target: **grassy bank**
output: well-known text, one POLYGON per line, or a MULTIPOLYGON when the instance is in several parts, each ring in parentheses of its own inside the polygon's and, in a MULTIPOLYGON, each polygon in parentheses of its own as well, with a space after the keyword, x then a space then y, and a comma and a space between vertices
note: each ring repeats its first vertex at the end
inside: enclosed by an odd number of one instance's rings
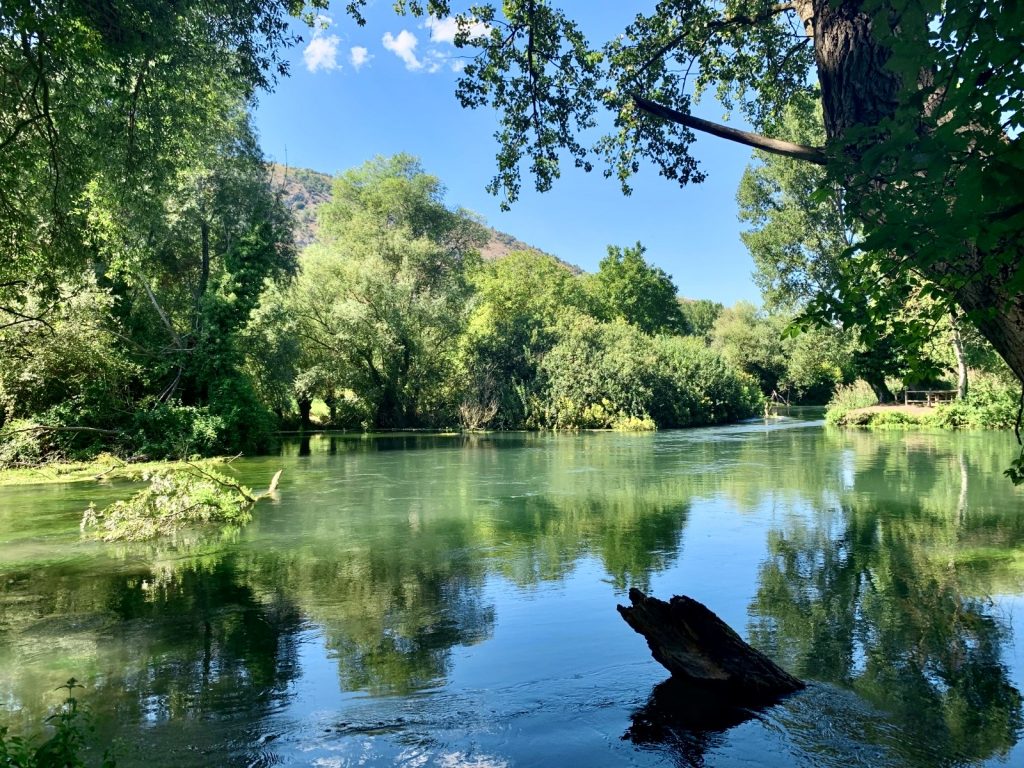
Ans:
POLYGON ((949 430, 960 429, 987 429, 1002 430, 1013 429, 1017 419, 1021 394, 1019 384, 999 376, 981 375, 975 377, 967 398, 930 407, 900 404, 878 404, 869 388, 861 382, 838 389, 826 412, 826 422, 843 427, 862 427, 880 429, 910 429, 929 428, 949 430))

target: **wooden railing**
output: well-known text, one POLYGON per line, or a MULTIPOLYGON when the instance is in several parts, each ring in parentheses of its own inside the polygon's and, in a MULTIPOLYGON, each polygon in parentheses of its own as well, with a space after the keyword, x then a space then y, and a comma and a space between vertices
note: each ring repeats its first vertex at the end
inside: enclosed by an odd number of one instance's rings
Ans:
POLYGON ((904 390, 904 399, 905 405, 915 404, 930 407, 942 402, 948 402, 956 399, 957 394, 957 390, 904 390))

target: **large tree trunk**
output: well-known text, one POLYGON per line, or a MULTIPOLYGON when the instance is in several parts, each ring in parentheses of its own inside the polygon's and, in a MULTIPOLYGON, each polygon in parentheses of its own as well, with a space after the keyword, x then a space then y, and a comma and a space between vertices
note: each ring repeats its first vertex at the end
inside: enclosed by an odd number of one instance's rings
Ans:
POLYGON ((955 314, 950 313, 951 331, 951 342, 957 365, 958 378, 957 391, 957 399, 962 400, 966 399, 968 395, 968 367, 961 334, 959 326, 959 321, 955 314))
MULTIPOLYGON (((884 138, 882 132, 885 121, 894 115, 899 104, 901 85, 899 77, 886 68, 891 51, 874 36, 871 15, 862 11, 860 0, 800 0, 797 9, 809 34, 813 34, 822 97, 824 121, 830 145, 841 148, 846 160, 854 163, 869 144, 870 135, 859 135, 856 147, 845 140, 853 129, 875 129, 879 140, 884 138)), ((981 267, 991 260, 982 252, 965 243, 963 257, 952 262, 927 264, 922 269, 924 275, 941 284, 963 283, 953 297, 1019 378, 1024 382, 1024 297, 1011 294, 1003 287, 1021 263, 1021 253, 997 275, 981 267)))
MULTIPOLYGON (((1024 383, 1024 295, 1010 295, 1004 288, 1008 275, 990 276, 986 275, 971 280, 958 291, 956 297, 961 307, 967 311, 977 328, 1007 363, 1020 380, 1024 383)), ((1007 267, 1004 272, 1011 271, 1007 267)))

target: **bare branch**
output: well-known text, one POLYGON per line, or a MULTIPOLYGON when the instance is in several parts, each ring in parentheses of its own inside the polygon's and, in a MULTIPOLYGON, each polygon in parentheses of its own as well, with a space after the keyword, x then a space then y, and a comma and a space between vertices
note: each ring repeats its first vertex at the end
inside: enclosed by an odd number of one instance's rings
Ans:
POLYGON ((633 102, 641 110, 656 117, 735 142, 778 155, 804 160, 819 165, 826 165, 826 155, 823 149, 767 137, 751 132, 739 130, 693 116, 634 95, 633 102))

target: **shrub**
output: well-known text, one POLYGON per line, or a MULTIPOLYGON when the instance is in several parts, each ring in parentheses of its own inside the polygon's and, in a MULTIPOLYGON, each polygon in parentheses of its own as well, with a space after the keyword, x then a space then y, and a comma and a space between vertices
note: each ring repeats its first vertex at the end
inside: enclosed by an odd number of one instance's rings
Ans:
POLYGON ((536 415, 540 426, 555 428, 583 428, 648 429, 658 427, 679 427, 722 423, 750 416, 760 410, 763 399, 753 379, 730 366, 718 353, 706 347, 699 339, 673 336, 651 337, 624 322, 600 323, 583 315, 561 329, 560 338, 541 363, 543 378, 536 415))
POLYGON ((153 402, 149 407, 140 409, 133 416, 124 447, 130 452, 143 454, 153 459, 174 458, 185 458, 195 455, 209 455, 217 449, 227 426, 221 417, 210 414, 210 408, 184 406, 179 403, 153 402))
POLYGON ((46 438, 47 434, 36 421, 19 419, 6 424, 0 431, 0 468, 7 468, 13 466, 26 464, 33 465, 41 462, 48 451, 49 444, 46 438))
POLYGON ((764 398, 754 378, 728 364, 721 354, 692 337, 658 337, 655 341, 659 377, 652 413, 656 422, 662 427, 680 427, 719 424, 751 416, 762 410, 764 398))
POLYGON ((1010 376, 980 372, 975 372, 972 379, 968 397, 964 400, 938 406, 928 418, 930 424, 945 428, 1000 429, 1012 429, 1016 422, 1020 399, 1020 384, 1010 376))
POLYGON ((827 422, 835 424, 845 421, 844 417, 851 411, 872 406, 878 404, 878 399, 871 387, 864 381, 859 379, 851 384, 837 386, 828 404, 825 417, 827 422))
POLYGON ((649 417, 632 417, 620 416, 612 420, 611 428, 616 431, 627 432, 634 432, 655 431, 657 427, 654 421, 649 417))
POLYGON ((209 395, 209 414, 219 420, 220 427, 215 448, 217 452, 232 453, 244 452, 250 454, 265 452, 273 446, 275 439, 276 419, 259 400, 250 380, 243 376, 222 379, 211 387, 209 395))
POLYGON ((541 378, 539 411, 533 414, 539 426, 557 429, 590 428, 610 428, 616 420, 626 418, 649 418, 648 407, 652 400, 656 368, 651 337, 624 322, 602 323, 589 316, 577 314, 558 328, 558 341, 540 363, 541 378))

